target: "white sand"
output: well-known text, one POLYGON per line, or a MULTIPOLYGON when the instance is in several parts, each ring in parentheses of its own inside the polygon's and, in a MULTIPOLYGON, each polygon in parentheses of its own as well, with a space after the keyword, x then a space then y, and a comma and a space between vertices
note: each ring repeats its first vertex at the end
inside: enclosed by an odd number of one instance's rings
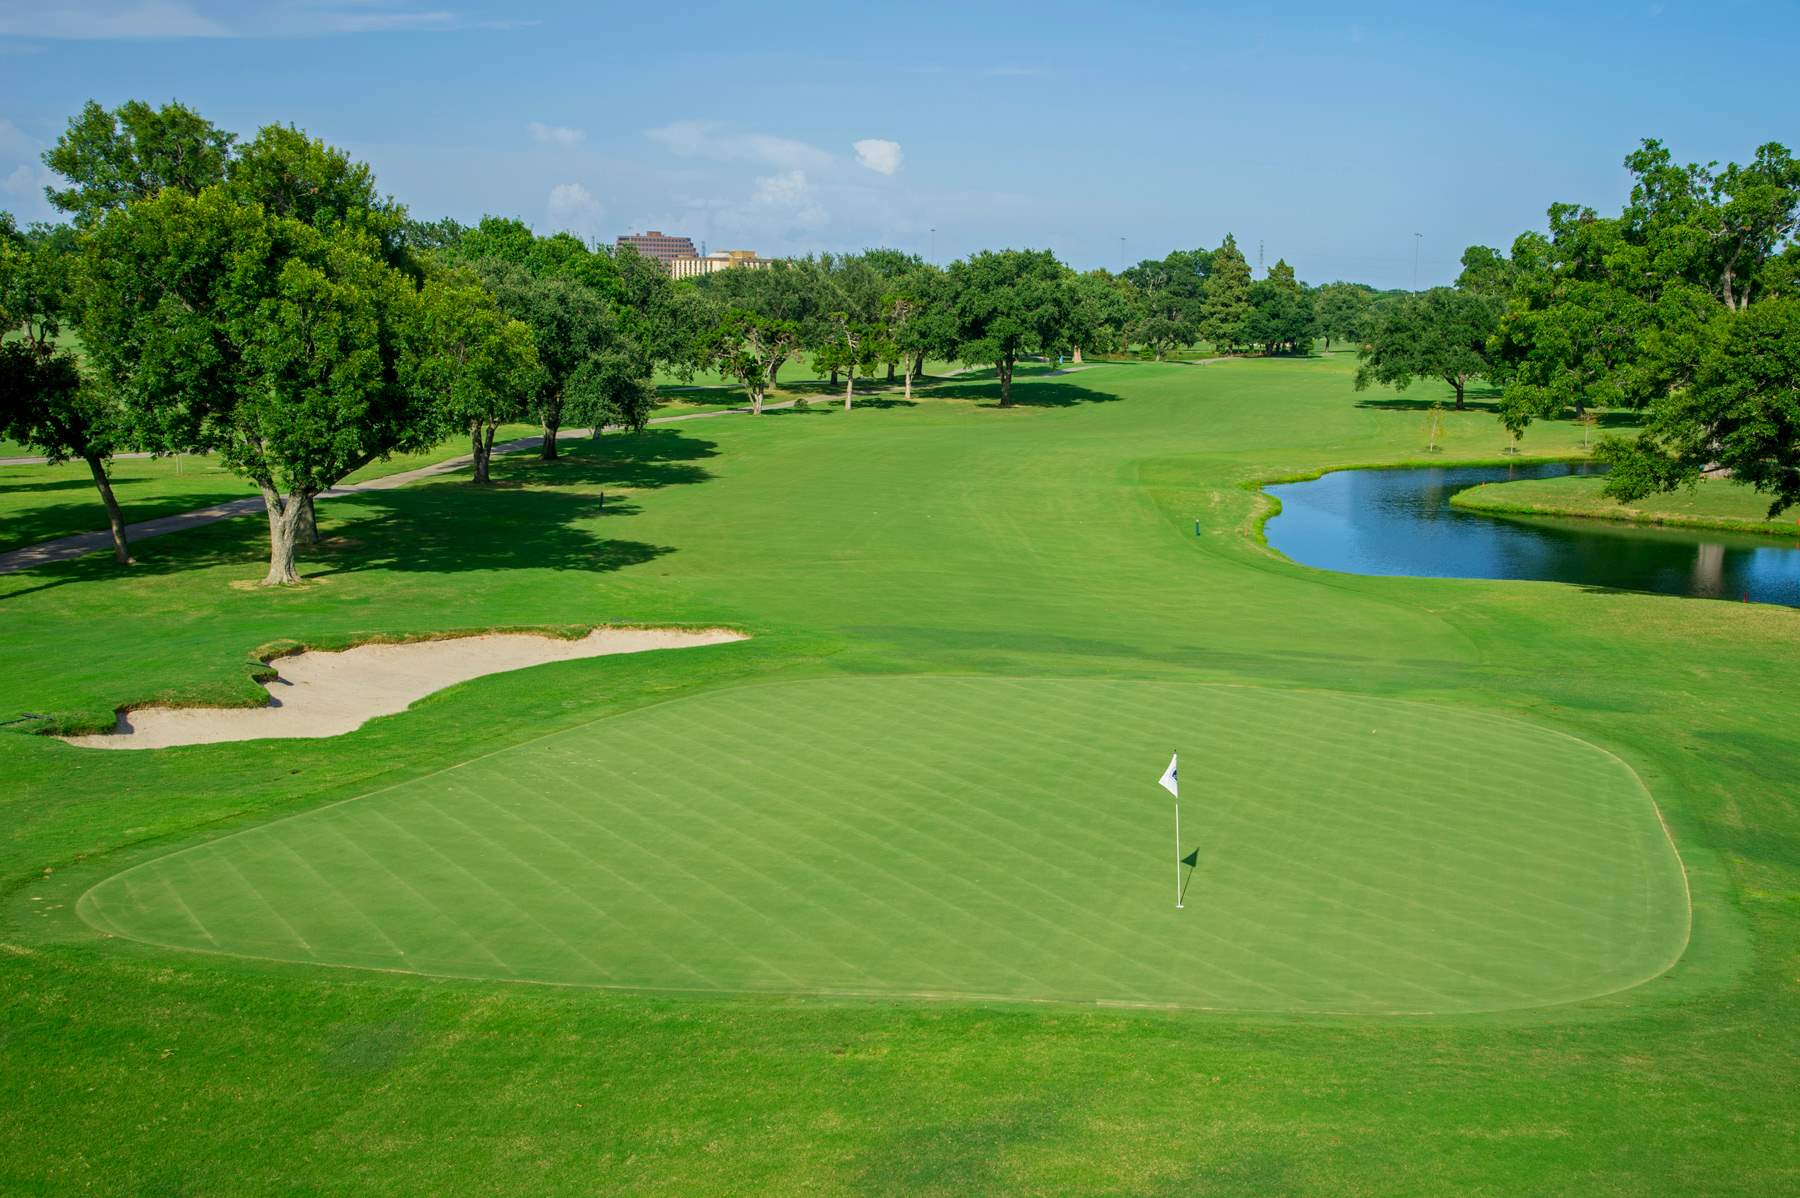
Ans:
POLYGON ((468 679, 556 661, 745 640, 743 634, 723 629, 696 630, 601 628, 576 641, 531 634, 497 634, 393 644, 370 644, 338 652, 306 652, 272 662, 280 677, 264 683, 272 697, 262 708, 147 708, 121 713, 113 732, 62 738, 73 745, 112 749, 140 749, 268 738, 328 737, 350 732, 372 718, 401 712, 422 697, 468 679))

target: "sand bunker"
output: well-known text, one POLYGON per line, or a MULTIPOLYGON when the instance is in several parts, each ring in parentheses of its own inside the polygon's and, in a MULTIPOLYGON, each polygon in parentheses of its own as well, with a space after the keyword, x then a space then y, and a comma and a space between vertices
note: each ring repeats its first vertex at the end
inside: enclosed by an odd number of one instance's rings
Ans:
POLYGON ((271 701, 262 708, 146 708, 120 713, 116 727, 108 733, 61 738, 74 745, 110 749, 141 749, 256 739, 326 737, 348 733, 374 717, 401 712, 424 696, 472 678, 562 660, 745 640, 744 634, 724 629, 696 630, 600 628, 575 641, 532 634, 496 634, 395 644, 371 644, 337 652, 306 652, 272 662, 280 676, 265 683, 271 701))

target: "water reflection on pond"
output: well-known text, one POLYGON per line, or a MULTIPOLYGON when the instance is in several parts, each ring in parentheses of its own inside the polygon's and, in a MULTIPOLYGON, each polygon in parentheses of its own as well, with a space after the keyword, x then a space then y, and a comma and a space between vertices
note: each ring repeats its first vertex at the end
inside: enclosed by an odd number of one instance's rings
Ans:
POLYGON ((1338 471, 1310 481, 1268 486, 1283 508, 1265 527, 1270 545, 1298 563, 1342 572, 1379 575, 1547 580, 1586 585, 1800 606, 1800 538, 1640 526, 1597 519, 1491 516, 1452 508, 1448 500, 1457 492, 1482 483, 1599 472, 1586 463, 1523 463, 1511 466, 1338 471))

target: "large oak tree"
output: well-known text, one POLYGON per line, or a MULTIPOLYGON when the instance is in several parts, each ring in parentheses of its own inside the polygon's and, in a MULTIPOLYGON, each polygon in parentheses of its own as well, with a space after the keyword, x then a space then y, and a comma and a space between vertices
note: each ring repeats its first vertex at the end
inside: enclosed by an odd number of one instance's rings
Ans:
POLYGON ((1067 282, 1068 269, 1049 251, 1004 250, 980 252, 950 265, 947 284, 957 357, 964 362, 994 365, 1001 387, 1001 407, 1012 406, 1011 388, 1017 360, 1023 354, 1052 352, 1058 344, 1066 341, 1073 322, 1073 293, 1067 282))
POLYGON ((314 497, 365 464, 393 452, 430 444, 439 431, 428 395, 406 384, 414 369, 407 355, 417 327, 417 296, 409 281, 385 262, 379 244, 363 231, 342 227, 325 231, 238 200, 223 186, 189 196, 171 189, 108 214, 86 244, 82 335, 91 360, 125 407, 146 447, 158 451, 217 452, 225 465, 256 484, 266 504, 270 536, 269 585, 298 582, 294 547, 314 497))

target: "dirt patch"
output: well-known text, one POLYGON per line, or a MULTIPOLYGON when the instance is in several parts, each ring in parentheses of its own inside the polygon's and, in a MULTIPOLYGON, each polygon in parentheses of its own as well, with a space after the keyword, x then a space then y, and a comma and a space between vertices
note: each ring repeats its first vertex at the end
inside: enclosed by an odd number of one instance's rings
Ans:
POLYGON ((318 738, 349 733, 374 717, 398 713, 431 693, 473 678, 563 660, 745 640, 744 634, 725 629, 704 630, 600 628, 579 639, 561 639, 535 634, 497 634, 391 644, 370 644, 336 652, 305 652, 272 662, 280 676, 264 682, 271 701, 261 708, 147 708, 121 713, 112 732, 61 738, 76 746, 110 749, 140 749, 270 738, 318 738))

